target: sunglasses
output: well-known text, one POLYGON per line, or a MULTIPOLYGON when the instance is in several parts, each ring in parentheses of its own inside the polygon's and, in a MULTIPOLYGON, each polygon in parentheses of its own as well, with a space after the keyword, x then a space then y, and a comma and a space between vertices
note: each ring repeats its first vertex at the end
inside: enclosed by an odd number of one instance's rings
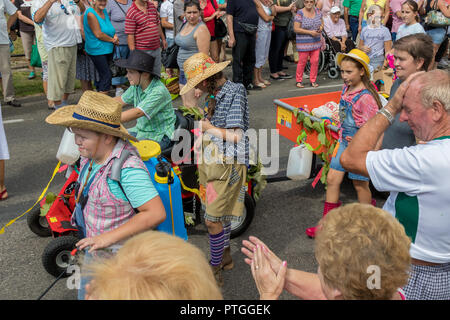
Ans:
POLYGON ((69 16, 69 13, 66 8, 62 3, 60 7, 61 8, 67 16, 68 14, 69 16))

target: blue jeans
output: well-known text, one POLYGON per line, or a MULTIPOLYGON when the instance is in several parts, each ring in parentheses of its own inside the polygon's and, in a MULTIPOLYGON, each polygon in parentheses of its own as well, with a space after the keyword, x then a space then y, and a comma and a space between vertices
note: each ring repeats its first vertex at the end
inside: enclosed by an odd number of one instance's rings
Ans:
MULTIPOLYGON (((114 47, 113 58, 114 60, 119 59, 127 59, 129 55, 130 51, 128 45, 120 45, 114 47)), ((115 86, 122 85, 126 83, 127 82, 127 78, 126 76, 122 76, 120 77, 116 77, 112 78, 112 85, 115 86)))
POLYGON ((349 15, 349 22, 350 28, 352 35, 352 40, 355 42, 358 34, 359 21, 359 17, 355 16, 349 15))

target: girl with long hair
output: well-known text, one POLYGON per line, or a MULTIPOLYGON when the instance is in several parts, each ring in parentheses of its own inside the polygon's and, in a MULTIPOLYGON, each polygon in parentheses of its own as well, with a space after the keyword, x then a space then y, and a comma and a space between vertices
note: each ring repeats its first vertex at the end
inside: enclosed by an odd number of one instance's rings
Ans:
MULTIPOLYGON (((358 49, 353 49, 348 54, 338 53, 336 60, 341 70, 341 74, 344 81, 344 85, 340 101, 340 122, 341 130, 338 148, 330 164, 330 169, 327 176, 327 184, 326 197, 323 212, 323 216, 333 209, 338 207, 342 204, 339 200, 340 194, 340 186, 343 180, 346 170, 340 165, 340 156, 360 127, 362 127, 382 106, 379 96, 375 88, 370 81, 369 58, 364 52, 358 49)), ((352 180, 360 203, 373 204, 372 195, 369 186, 369 178, 350 172, 348 178, 352 180)), ((306 229, 306 234, 310 237, 315 237, 316 227, 306 229)))

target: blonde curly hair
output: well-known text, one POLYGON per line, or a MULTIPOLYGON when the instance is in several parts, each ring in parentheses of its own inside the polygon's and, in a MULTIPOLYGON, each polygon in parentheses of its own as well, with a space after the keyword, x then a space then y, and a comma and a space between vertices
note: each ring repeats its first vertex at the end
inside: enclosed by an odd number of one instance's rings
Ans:
POLYGON ((100 259, 85 266, 87 271, 86 275, 93 278, 89 291, 90 297, 94 299, 105 300, 223 300, 221 292, 216 283, 213 273, 203 252, 198 248, 180 238, 156 231, 148 231, 130 238, 116 254, 108 259, 100 259))
POLYGON ((365 204, 354 203, 346 205, 330 211, 319 223, 319 230, 315 242, 315 254, 325 283, 328 287, 339 290, 344 300, 383 299, 392 299, 396 291, 407 284, 411 260, 409 252, 410 246, 410 240, 407 236, 403 227, 393 216, 381 209, 365 204), (369 286, 371 266, 376 266, 380 272, 380 285, 377 289, 369 286))

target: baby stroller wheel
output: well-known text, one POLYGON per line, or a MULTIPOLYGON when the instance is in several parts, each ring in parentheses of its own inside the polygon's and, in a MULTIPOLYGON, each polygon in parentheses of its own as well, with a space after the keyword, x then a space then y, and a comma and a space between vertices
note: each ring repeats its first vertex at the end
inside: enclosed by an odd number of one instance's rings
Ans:
POLYGON ((338 70, 335 68, 329 68, 328 71, 328 77, 332 79, 334 79, 338 78, 339 74, 338 70))
POLYGON ((37 208, 33 210, 27 215, 27 224, 31 231, 37 235, 41 237, 48 237, 52 234, 50 229, 49 226, 46 216, 41 216, 40 213, 40 208, 37 208))
MULTIPOLYGON (((71 255, 71 251, 75 248, 75 244, 80 240, 73 236, 62 236, 54 239, 47 245, 42 256, 42 262, 44 267, 47 272, 57 278, 61 273, 67 269, 70 264, 71 255)), ((68 277, 67 273, 64 277, 68 277)))

